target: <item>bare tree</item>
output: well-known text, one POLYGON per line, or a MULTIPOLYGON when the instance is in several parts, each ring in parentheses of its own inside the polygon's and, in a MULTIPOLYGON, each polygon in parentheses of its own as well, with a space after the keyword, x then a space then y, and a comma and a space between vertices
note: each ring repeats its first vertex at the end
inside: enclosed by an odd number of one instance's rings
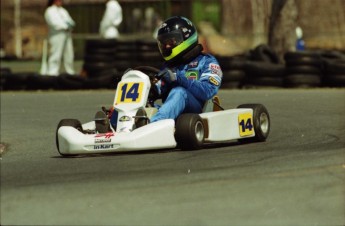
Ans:
POLYGON ((271 14, 269 23, 268 42, 269 46, 277 52, 278 56, 282 59, 285 52, 295 50, 295 46, 296 38, 295 29, 297 26, 297 22, 298 12, 295 0, 273 0, 271 14))

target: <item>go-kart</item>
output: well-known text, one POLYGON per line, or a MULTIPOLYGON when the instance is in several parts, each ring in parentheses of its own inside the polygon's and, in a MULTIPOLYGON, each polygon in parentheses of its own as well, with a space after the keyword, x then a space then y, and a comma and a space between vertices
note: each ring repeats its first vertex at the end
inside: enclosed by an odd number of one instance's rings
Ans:
POLYGON ((108 120, 108 118, 96 116, 94 120, 83 124, 77 119, 64 119, 59 122, 56 132, 56 144, 59 153, 63 156, 118 152, 123 152, 144 150, 167 149, 179 148, 185 150, 201 149, 206 143, 226 142, 234 140, 244 143, 265 141, 269 134, 270 128, 270 118, 267 110, 262 104, 243 104, 234 109, 230 109, 226 110, 221 107, 217 96, 206 102, 203 108, 203 112, 199 114, 190 114, 192 113, 181 114, 176 120, 170 119, 161 120, 153 123, 148 123, 150 118, 157 110, 154 106, 156 101, 159 97, 154 88, 156 82, 161 78, 157 78, 158 69, 146 66, 142 66, 132 70, 132 69, 126 71, 117 86, 113 106, 118 115, 116 128, 109 124, 109 130, 101 132, 98 129, 97 125, 101 125, 108 120))

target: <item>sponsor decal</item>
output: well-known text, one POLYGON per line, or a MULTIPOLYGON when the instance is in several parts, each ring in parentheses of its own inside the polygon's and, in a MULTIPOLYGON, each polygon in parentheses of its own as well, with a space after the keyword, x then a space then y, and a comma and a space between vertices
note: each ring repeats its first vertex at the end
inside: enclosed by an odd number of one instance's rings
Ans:
POLYGON ((114 137, 114 133, 110 132, 108 133, 97 134, 96 133, 95 138, 102 138, 105 137, 103 138, 108 139, 112 137, 113 135, 114 137))
POLYGON ((194 61, 190 63, 189 62, 189 67, 193 68, 197 67, 199 62, 198 61, 194 61))
POLYGON ((209 66, 209 68, 212 74, 216 74, 220 76, 221 78, 222 74, 222 71, 219 65, 217 64, 211 63, 209 66))
POLYGON ((94 145, 94 150, 108 149, 113 148, 114 148, 114 144, 103 144, 101 145, 94 145))
POLYGON ((186 79, 193 80, 197 80, 198 78, 198 71, 193 71, 195 70, 191 71, 187 71, 185 74, 185 76, 188 78, 186 79))
POLYGON ((253 117, 251 113, 242 113, 244 114, 239 114, 238 118, 239 128, 239 132, 241 137, 253 135, 254 133, 253 117))
POLYGON ((217 86, 219 86, 219 84, 218 80, 211 76, 209 78, 209 82, 214 85, 217 86))
POLYGON ((98 143, 110 143, 111 141, 111 139, 95 139, 95 143, 97 144, 98 143))
POLYGON ((119 120, 120 122, 131 121, 131 118, 128 116, 122 116, 119 120))

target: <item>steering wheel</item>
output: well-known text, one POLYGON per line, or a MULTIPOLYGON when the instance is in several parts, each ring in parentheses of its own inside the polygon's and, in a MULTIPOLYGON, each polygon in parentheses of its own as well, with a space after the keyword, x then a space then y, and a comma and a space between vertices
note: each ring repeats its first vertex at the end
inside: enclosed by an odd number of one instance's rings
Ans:
POLYGON ((157 86, 155 85, 159 79, 157 76, 160 71, 159 69, 151 66, 137 66, 139 67, 135 67, 134 70, 138 70, 146 74, 149 78, 151 82, 151 87, 149 93, 148 100, 148 104, 152 106, 150 107, 154 107, 154 101, 158 99, 161 99, 161 95, 159 93, 157 86))
POLYGON ((159 69, 151 66, 137 66, 139 67, 135 67, 134 70, 138 70, 141 71, 149 76, 149 77, 152 82, 155 78, 156 79, 157 74, 161 71, 159 69))

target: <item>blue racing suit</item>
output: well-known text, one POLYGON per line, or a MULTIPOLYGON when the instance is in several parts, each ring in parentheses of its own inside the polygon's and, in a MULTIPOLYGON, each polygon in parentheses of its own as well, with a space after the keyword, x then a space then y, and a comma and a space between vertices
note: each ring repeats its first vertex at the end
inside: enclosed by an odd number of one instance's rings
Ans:
POLYGON ((176 73, 176 80, 170 83, 165 82, 163 78, 157 85, 163 97, 163 105, 159 108, 157 113, 151 118, 151 122, 153 122, 164 119, 175 119, 182 113, 201 113, 205 102, 217 94, 222 80, 222 71, 218 62, 212 55, 201 53, 193 60, 186 64, 172 68, 168 68, 172 71, 176 73))

